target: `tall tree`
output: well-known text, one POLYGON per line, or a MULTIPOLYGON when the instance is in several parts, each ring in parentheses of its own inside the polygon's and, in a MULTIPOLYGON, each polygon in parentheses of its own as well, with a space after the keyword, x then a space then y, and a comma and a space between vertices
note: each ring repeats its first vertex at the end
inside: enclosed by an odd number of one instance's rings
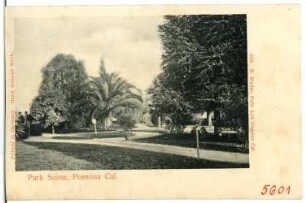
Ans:
POLYGON ((48 116, 47 115, 51 108, 55 111, 56 115, 60 115, 66 119, 61 119, 61 122, 66 122, 66 127, 75 128, 76 120, 79 120, 82 116, 80 112, 76 112, 72 107, 72 104, 77 101, 83 96, 80 91, 81 86, 84 84, 87 77, 84 66, 82 61, 77 61, 74 56, 70 55, 60 54, 55 55, 51 60, 42 70, 43 79, 39 89, 39 93, 37 97, 33 100, 31 107, 31 113, 37 121, 38 120, 44 124, 47 120, 48 116))
POLYGON ((159 27, 159 30, 164 49, 162 60, 163 75, 161 83, 166 89, 174 91, 181 95, 187 103, 191 105, 194 111, 209 110, 214 109, 217 121, 216 125, 221 125, 220 122, 229 123, 228 121, 235 121, 231 123, 239 123, 247 130, 248 126, 247 115, 247 62, 246 31, 246 15, 190 15, 186 16, 165 16, 165 23, 159 27))

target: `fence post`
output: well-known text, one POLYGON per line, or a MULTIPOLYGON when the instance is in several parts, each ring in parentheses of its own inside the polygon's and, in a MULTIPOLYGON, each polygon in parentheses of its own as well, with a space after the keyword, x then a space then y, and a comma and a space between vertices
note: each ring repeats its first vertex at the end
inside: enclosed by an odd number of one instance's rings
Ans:
POLYGON ((199 149, 200 151, 199 146, 199 135, 198 128, 196 125, 196 135, 197 149, 197 158, 200 159, 200 152, 199 149))

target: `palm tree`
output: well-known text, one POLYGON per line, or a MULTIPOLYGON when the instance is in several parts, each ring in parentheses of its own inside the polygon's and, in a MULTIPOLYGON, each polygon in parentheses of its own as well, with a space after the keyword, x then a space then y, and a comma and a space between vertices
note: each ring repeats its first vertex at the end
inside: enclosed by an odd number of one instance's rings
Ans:
POLYGON ((136 87, 129 83, 125 80, 119 77, 119 75, 115 73, 106 73, 105 69, 101 67, 100 76, 98 77, 94 77, 89 79, 86 83, 81 91, 82 91, 85 97, 74 106, 86 105, 91 107, 91 118, 100 118, 103 124, 104 119, 110 116, 112 111, 120 107, 135 109, 143 109, 142 98, 140 92, 136 87))
POLYGON ((15 136, 17 140, 25 139, 27 137, 26 130, 25 126, 23 124, 16 122, 15 127, 16 128, 15 131, 15 136))

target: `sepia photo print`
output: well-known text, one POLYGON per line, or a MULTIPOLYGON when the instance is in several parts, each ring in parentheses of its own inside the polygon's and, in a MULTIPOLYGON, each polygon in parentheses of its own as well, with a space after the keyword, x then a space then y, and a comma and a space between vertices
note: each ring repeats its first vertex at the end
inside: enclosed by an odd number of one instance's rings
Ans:
POLYGON ((5 29, 6 75, 6 101, 5 158, 6 191, 8 200, 75 199, 213 199, 251 199, 296 199, 301 197, 302 185, 301 174, 300 53, 299 5, 203 5, 149 6, 14 7, 6 9, 5 29))
POLYGON ((248 100, 247 65, 247 15, 166 15, 164 16, 135 16, 129 17, 111 16, 92 18, 69 17, 61 18, 20 18, 15 20, 15 56, 17 77, 16 98, 16 167, 16 171, 57 170, 147 169, 231 168, 241 168, 248 167, 248 100))

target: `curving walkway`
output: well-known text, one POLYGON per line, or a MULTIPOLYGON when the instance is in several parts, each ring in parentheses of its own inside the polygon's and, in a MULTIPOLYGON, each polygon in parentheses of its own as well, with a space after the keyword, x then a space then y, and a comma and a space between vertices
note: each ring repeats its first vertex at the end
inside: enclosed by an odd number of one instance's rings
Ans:
MULTIPOLYGON (((172 154, 197 158, 197 151, 195 148, 191 148, 159 144, 134 142, 130 140, 161 135, 156 132, 151 132, 145 133, 141 132, 137 132, 135 136, 131 136, 132 139, 127 141, 123 138, 119 137, 115 138, 95 139, 52 139, 52 136, 31 137, 24 141, 27 142, 42 142, 63 143, 90 144, 126 148, 150 151, 155 152, 172 154)), ((217 161, 236 163, 249 163, 249 154, 230 152, 210 150, 200 149, 200 158, 203 159, 217 161)), ((55 137, 59 137, 62 135, 58 135, 55 137)))

